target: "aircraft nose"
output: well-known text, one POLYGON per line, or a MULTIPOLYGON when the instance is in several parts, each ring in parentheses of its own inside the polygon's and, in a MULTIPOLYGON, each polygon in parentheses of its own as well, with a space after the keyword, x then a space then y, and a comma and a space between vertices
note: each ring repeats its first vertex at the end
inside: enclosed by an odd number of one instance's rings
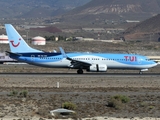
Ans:
POLYGON ((159 64, 155 62, 155 61, 151 62, 153 63, 153 67, 157 66, 159 64))

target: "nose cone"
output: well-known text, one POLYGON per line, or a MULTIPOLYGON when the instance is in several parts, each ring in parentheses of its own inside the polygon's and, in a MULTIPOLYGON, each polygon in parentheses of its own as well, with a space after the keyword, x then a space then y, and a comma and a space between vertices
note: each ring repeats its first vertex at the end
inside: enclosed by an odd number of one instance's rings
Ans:
POLYGON ((152 61, 151 65, 152 63, 152 67, 154 67, 158 65, 155 61, 152 61))

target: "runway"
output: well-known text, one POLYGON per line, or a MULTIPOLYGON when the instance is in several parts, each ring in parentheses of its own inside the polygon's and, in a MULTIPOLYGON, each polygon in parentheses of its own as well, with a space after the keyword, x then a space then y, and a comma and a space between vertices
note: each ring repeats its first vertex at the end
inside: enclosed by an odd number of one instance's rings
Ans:
POLYGON ((160 75, 159 73, 145 73, 141 74, 137 73, 86 73, 82 74, 72 73, 0 73, 0 76, 11 76, 9 77, 14 76, 27 76, 32 77, 30 76, 37 77, 49 77, 47 76, 52 77, 159 77, 160 75))
POLYGON ((88 72, 84 71, 84 74, 77 74, 75 69, 69 69, 51 68, 47 68, 39 67, 31 65, 25 64, 11 64, 7 65, 5 64, 1 64, 0 67, 0 76, 8 76, 12 77, 13 76, 19 76, 26 77, 24 76, 35 77, 48 77, 46 76, 55 77, 62 77, 60 78, 67 77, 102 77, 155 77, 160 76, 160 65, 157 66, 153 68, 149 69, 150 70, 142 73, 144 74, 139 74, 139 70, 114 70, 110 69, 106 71, 108 72, 99 72, 101 73, 95 72, 88 72))

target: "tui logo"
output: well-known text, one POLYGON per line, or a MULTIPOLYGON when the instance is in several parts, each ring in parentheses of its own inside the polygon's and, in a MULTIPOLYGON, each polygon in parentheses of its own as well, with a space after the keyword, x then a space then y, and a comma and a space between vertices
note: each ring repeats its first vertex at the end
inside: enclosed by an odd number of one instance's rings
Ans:
POLYGON ((124 56, 125 60, 128 61, 134 62, 137 61, 137 57, 135 56, 124 56))
MULTIPOLYGON (((16 44, 15 45, 13 40, 12 40, 10 41, 13 47, 18 47, 20 43, 20 42, 19 42, 16 44)), ((20 38, 19 38, 19 41, 22 39, 20 38)))

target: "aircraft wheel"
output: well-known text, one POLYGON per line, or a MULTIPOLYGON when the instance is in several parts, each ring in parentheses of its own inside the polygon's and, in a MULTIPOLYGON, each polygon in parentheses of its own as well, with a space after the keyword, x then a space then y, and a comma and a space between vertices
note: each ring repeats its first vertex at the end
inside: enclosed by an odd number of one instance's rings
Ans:
POLYGON ((78 75, 79 74, 83 74, 83 70, 82 69, 78 69, 80 70, 77 70, 78 75))

